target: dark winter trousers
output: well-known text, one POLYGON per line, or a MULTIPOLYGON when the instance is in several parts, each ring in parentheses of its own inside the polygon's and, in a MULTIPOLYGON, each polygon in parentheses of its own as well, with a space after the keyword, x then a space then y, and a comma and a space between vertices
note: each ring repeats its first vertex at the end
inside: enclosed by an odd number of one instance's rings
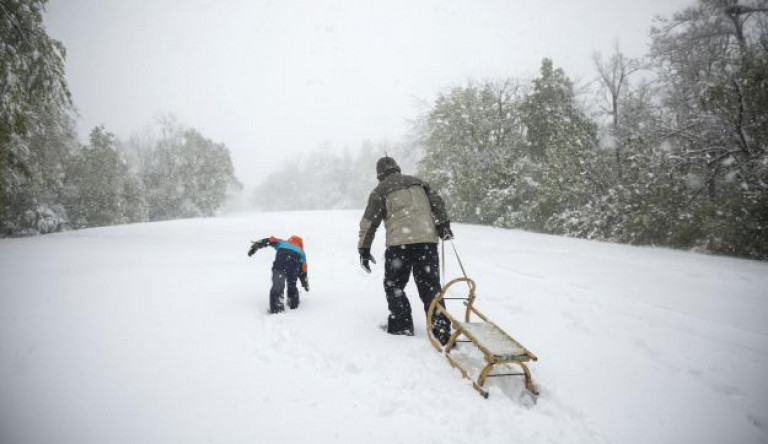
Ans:
POLYGON ((299 260, 299 256, 294 252, 286 249, 282 249, 277 252, 275 260, 272 267, 273 274, 272 279, 272 287, 270 293, 270 312, 275 313, 284 311, 283 295, 287 283, 287 292, 288 306, 292 309, 298 308, 299 302, 299 293, 296 285, 300 272, 301 265, 299 260))
MULTIPOLYGON (((385 272, 384 285, 388 306, 390 313, 388 320, 388 332, 394 334, 408 334, 413 332, 413 323, 411 307, 404 290, 412 272, 426 314, 431 303, 440 290, 439 257, 436 243, 418 243, 405 245, 388 247, 385 254, 385 272)), ((449 332, 450 326, 446 318, 437 312, 433 318, 433 330, 439 339, 446 339, 449 332)))
POLYGON ((293 273, 278 269, 273 268, 272 285, 270 292, 270 312, 275 313, 284 311, 283 295, 287 282, 287 292, 288 306, 292 309, 298 308, 299 302, 299 293, 297 287, 298 272, 293 273))

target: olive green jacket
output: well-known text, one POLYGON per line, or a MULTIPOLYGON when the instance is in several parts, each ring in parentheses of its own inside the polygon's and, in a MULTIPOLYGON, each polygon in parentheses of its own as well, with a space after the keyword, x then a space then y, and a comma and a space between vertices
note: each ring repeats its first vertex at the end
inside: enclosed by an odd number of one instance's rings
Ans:
POLYGON ((439 239, 436 228, 437 224, 449 221, 444 202, 440 196, 430 188, 428 184, 417 178, 394 172, 387 175, 371 193, 363 216, 360 223, 358 248, 370 248, 377 229, 383 219, 386 230, 386 247, 418 243, 437 243, 439 239))

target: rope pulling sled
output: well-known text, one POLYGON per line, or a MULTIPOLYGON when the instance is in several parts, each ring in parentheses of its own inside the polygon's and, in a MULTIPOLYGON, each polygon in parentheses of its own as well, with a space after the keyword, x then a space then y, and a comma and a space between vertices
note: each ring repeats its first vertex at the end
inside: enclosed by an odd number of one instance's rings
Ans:
MULTIPOLYGON (((452 367, 459 369, 463 377, 471 380, 474 388, 486 399, 490 393, 483 387, 488 377, 523 376, 525 380, 525 388, 534 395, 538 395, 539 391, 532 381, 531 374, 526 362, 539 360, 536 356, 489 319, 474 306, 476 298, 476 283, 468 277, 454 244, 450 241, 464 276, 452 280, 446 284, 432 302, 427 312, 427 335, 437 351, 446 357, 452 367), (476 379, 471 376, 469 371, 456 359, 450 354, 461 335, 467 339, 460 342, 474 344, 484 356, 485 365, 476 379), (442 313, 449 321, 454 331, 443 347, 430 328, 435 311, 442 313), (445 307, 444 299, 463 299, 466 308, 463 323, 451 315, 445 307), (445 298, 448 288, 460 282, 467 282, 468 294, 466 298, 445 298), (495 366, 519 366, 524 373, 513 373, 491 374, 495 366), (480 320, 471 322, 472 313, 480 320)), ((443 275, 445 264, 445 241, 442 245, 443 267, 443 275)))

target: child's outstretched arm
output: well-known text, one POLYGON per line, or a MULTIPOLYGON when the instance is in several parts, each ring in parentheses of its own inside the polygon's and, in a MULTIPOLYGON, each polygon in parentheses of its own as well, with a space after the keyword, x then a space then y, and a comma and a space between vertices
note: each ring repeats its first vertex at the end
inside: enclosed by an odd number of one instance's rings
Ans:
POLYGON ((253 255, 256 251, 269 245, 269 238, 265 238, 258 241, 253 242, 249 250, 248 251, 248 255, 249 257, 253 255))

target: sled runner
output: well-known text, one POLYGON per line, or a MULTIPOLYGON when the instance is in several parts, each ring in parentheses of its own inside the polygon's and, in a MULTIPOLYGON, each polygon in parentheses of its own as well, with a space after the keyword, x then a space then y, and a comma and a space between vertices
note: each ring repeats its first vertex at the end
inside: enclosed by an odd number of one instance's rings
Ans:
POLYGON ((474 388, 486 399, 489 393, 482 387, 488 377, 523 376, 525 380, 525 388, 534 395, 538 395, 538 390, 532 381, 530 370, 525 363, 531 361, 536 361, 537 357, 509 335, 474 307, 476 283, 468 277, 461 277, 448 282, 432 302, 427 313, 427 326, 431 326, 433 317, 436 310, 445 315, 450 322, 454 330, 444 347, 434 335, 431 328, 427 328, 429 338, 436 349, 446 357, 452 367, 458 368, 464 378, 471 379, 474 388), (469 371, 463 366, 450 354, 460 337, 467 338, 459 342, 471 343, 478 348, 483 355, 486 364, 476 379, 470 376, 469 371), (454 299, 465 299, 464 304, 466 308, 463 322, 456 319, 445 309, 443 301, 448 289, 453 285, 460 282, 467 282, 469 292, 467 298, 450 298, 454 299), (497 366, 519 366, 524 373, 490 373, 497 366), (479 321, 475 322, 470 321, 472 314, 476 315, 479 321))

